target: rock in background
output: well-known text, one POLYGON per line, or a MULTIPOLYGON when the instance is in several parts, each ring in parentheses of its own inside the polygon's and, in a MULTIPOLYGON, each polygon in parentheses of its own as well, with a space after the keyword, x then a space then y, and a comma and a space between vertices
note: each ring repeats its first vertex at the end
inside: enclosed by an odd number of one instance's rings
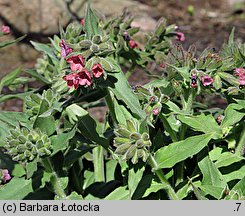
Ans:
MULTIPOLYGON (((34 40, 44 42, 48 42, 48 37, 52 37, 53 35, 58 33, 58 23, 60 22, 63 27, 67 26, 67 24, 73 20, 78 20, 84 16, 85 5, 87 1, 81 0, 16 0, 12 1, 6 0, 0 0, 0 25, 5 24, 10 26, 12 30, 12 36, 8 36, 8 38, 13 38, 18 37, 24 34, 28 34, 23 42, 17 44, 7 48, 1 49, 0 78, 6 73, 23 64, 28 64, 25 66, 33 66, 39 54, 30 46, 29 41, 34 40)), ((147 14, 153 14, 153 9, 146 5, 136 1, 130 0, 91 0, 92 7, 106 16, 118 15, 122 13, 123 9, 126 8, 135 15, 134 25, 139 26, 146 30, 150 30, 155 27, 156 21, 147 14)))

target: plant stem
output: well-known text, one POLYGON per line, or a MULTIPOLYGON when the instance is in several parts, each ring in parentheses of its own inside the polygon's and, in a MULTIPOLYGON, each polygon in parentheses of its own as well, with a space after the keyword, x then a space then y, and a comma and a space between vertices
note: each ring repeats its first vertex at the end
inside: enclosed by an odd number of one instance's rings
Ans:
MULTIPOLYGON (((192 108, 193 99, 195 95, 193 91, 193 89, 191 89, 188 97, 187 102, 185 100, 183 95, 181 95, 182 106, 182 110, 188 112, 186 113, 190 113, 192 108)), ((183 181, 184 177, 184 161, 178 163, 175 168, 176 178, 176 182, 175 184, 176 186, 183 181)), ((185 138, 186 129, 187 129, 186 125, 182 125, 180 129, 179 140, 184 140, 185 138)))
POLYGON ((56 172, 53 168, 51 162, 49 158, 45 158, 47 159, 43 159, 42 162, 47 172, 51 172, 52 174, 50 181, 57 196, 61 199, 66 199, 66 197, 67 197, 65 192, 62 186, 62 183, 61 183, 59 178, 56 172))
POLYGON ((95 181, 98 182, 105 182, 104 165, 104 159, 103 148, 102 146, 98 146, 93 149, 93 159, 94 169, 95 181))
POLYGON ((118 123, 115 112, 115 109, 112 97, 113 97, 111 92, 109 91, 111 90, 107 90, 107 95, 105 97, 106 103, 110 112, 112 119, 114 124, 117 125, 118 123))
POLYGON ((162 184, 165 186, 165 189, 168 195, 171 200, 179 200, 179 199, 173 188, 170 183, 169 183, 167 179, 162 171, 163 170, 158 169, 158 165, 156 161, 155 162, 155 158, 151 155, 150 154, 148 161, 149 159, 149 163, 152 168, 153 172, 157 175, 162 184))
POLYGON ((178 140, 176 134, 173 130, 169 124, 169 123, 166 118, 163 114, 160 114, 159 116, 162 121, 163 125, 165 129, 169 134, 173 142, 177 142, 178 140))
POLYGON ((240 137, 240 140, 236 148, 235 154, 240 155, 238 156, 242 156, 244 155, 245 141, 245 127, 244 127, 240 137))

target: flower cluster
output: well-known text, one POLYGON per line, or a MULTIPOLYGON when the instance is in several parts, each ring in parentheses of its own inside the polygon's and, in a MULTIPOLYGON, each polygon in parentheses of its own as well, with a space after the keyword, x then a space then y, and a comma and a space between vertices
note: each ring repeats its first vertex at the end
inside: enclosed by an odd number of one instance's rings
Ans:
POLYGON ((0 184, 3 183, 5 183, 11 179, 11 177, 8 170, 6 169, 0 169, 0 184))
POLYGON ((123 37, 126 42, 128 42, 130 48, 133 49, 137 48, 138 47, 138 43, 136 42, 129 36, 128 32, 124 32, 123 37))
POLYGON ((36 158, 42 157, 49 156, 51 155, 52 151, 51 141, 47 135, 38 129, 39 130, 30 130, 24 127, 22 128, 17 128, 14 130, 10 130, 10 134, 7 139, 6 145, 4 146, 7 150, 6 153, 10 155, 14 161, 27 162, 33 161, 36 158))
POLYGON ((243 68, 236 68, 235 70, 235 74, 233 75, 238 76, 240 85, 243 86, 245 85, 245 69, 243 68))
POLYGON ((115 130, 115 134, 116 136, 114 140, 114 144, 117 148, 115 151, 116 154, 122 155, 122 160, 127 160, 131 159, 132 164, 136 164, 141 157, 145 163, 149 155, 149 149, 152 143, 151 143, 150 139, 149 134, 145 132, 141 134, 139 131, 139 125, 135 122, 131 120, 127 120, 127 125, 119 125, 119 127, 115 130))
MULTIPOLYGON (((201 80, 203 86, 205 87, 211 85, 214 81, 215 80, 211 77, 207 75, 201 75, 200 81, 201 80)), ((198 81, 197 71, 194 69, 191 74, 191 80, 190 85, 192 88, 196 88, 197 86, 197 81, 198 83, 197 79, 198 81)))
MULTIPOLYGON (((70 64, 70 68, 72 71, 76 71, 73 73, 71 73, 63 77, 63 79, 67 82, 67 86, 70 88, 74 87, 76 90, 79 86, 90 86, 92 83, 92 79, 91 72, 87 71, 85 67, 85 58, 81 55, 76 55, 68 58, 66 62, 70 64)), ((98 78, 100 78, 104 71, 102 67, 99 63, 95 64, 91 67, 93 77, 98 78)))

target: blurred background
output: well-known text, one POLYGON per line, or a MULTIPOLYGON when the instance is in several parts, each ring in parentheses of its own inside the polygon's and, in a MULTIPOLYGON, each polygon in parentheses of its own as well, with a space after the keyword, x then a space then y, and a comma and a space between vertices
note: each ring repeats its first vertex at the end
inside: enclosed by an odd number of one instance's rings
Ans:
MULTIPOLYGON (((146 31, 150 31, 154 29, 157 21, 160 17, 164 17, 168 20, 168 24, 176 24, 185 35, 186 40, 182 43, 186 48, 191 44, 195 44, 199 52, 207 47, 219 49, 224 41, 227 40, 232 28, 235 27, 235 38, 244 42, 245 36, 245 0, 148 0, 90 0, 92 7, 96 9, 107 17, 111 16, 118 15, 126 8, 135 16, 133 26, 139 26, 146 31)), ((0 0, 0 26, 7 25, 11 27, 11 35, 5 36, 9 39, 18 37, 27 34, 27 37, 22 42, 0 50, 0 79, 5 74, 21 65, 27 68, 33 67, 40 54, 33 49, 29 41, 32 40, 40 42, 49 42, 48 37, 52 37, 54 34, 58 34, 58 23, 60 22, 64 27, 74 20, 80 20, 84 15, 84 6, 88 0, 0 0)), ((0 109, 18 111, 18 104, 12 106, 10 101, 10 105, 6 104, 0 109)), ((138 79, 138 76, 132 79, 138 79)), ((18 101, 13 102, 18 103, 18 101)))

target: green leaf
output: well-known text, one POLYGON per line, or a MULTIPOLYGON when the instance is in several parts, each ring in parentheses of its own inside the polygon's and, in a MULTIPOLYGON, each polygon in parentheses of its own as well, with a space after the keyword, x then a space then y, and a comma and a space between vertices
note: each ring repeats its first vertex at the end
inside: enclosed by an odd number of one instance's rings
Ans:
POLYGON ((218 168, 231 165, 232 164, 238 162, 242 160, 244 160, 244 158, 240 156, 234 154, 230 152, 223 152, 225 153, 221 154, 217 161, 215 163, 216 167, 218 168))
POLYGON ((56 123, 53 116, 43 117, 41 117, 39 116, 46 112, 49 108, 48 104, 47 104, 46 100, 42 100, 38 113, 38 114, 33 125, 33 129, 38 128, 42 131, 47 133, 48 136, 52 135, 56 130, 56 123))
POLYGON ((109 160, 106 164, 106 182, 108 182, 114 180, 115 180, 115 176, 116 172, 115 174, 116 167, 118 163, 118 161, 113 159, 109 160))
POLYGON ((92 9, 91 8, 89 3, 86 10, 85 20, 84 29, 84 30, 86 34, 86 38, 90 40, 91 40, 94 35, 98 35, 99 34, 98 19, 98 18, 92 9))
POLYGON ((84 176, 85 179, 83 185, 83 190, 84 190, 90 186, 90 185, 94 183, 94 173, 90 171, 86 170, 85 169, 84 176))
POLYGON ((30 76, 36 79, 36 80, 40 81, 44 84, 50 84, 50 81, 45 78, 45 77, 40 74, 35 70, 29 69, 25 70, 25 73, 30 74, 28 75, 32 75, 30 76))
POLYGON ((202 184, 203 185, 210 185, 223 188, 226 186, 226 182, 224 178, 218 169, 215 165, 210 159, 209 156, 207 156, 201 160, 198 164, 199 167, 203 175, 202 184))
POLYGON ((177 142, 175 142, 167 146, 160 148, 155 154, 155 159, 158 165, 158 169, 163 168, 170 168, 172 167, 179 162, 184 160, 196 154, 202 150, 208 144, 211 139, 213 135, 214 134, 205 134, 203 135, 199 135, 190 137, 184 140, 177 142))
POLYGON ((194 184, 191 180, 190 183, 190 184, 195 195, 198 200, 207 200, 207 198, 205 197, 203 192, 198 189, 198 187, 200 187, 199 183, 201 182, 194 182, 194 184))
POLYGON ((199 188, 206 193, 212 195, 214 198, 219 199, 220 199, 223 193, 224 189, 223 187, 219 187, 211 185, 200 185, 199 188))
POLYGON ((70 195, 65 198, 68 200, 83 200, 83 198, 81 194, 80 196, 77 192, 73 191, 70 195))
POLYGON ((31 178, 36 170, 37 170, 37 161, 35 160, 31 162, 26 165, 26 169, 27 179, 31 178))
POLYGON ((4 95, 0 95, 0 103, 5 101, 8 100, 17 98, 23 100, 25 99, 25 97, 30 95, 34 93, 34 91, 28 91, 30 92, 17 93, 4 95))
POLYGON ((168 65, 174 68, 184 79, 189 80, 190 78, 189 68, 187 67, 182 67, 180 68, 172 65, 168 65))
POLYGON ((14 40, 0 42, 0 48, 2 48, 16 43, 20 41, 26 37, 26 35, 24 35, 14 40))
POLYGON ((14 129, 15 128, 20 124, 28 128, 30 128, 30 123, 28 119, 28 115, 24 113, 18 112, 9 112, 3 111, 5 112, 0 112, 0 147, 5 145, 5 140, 9 133, 10 129, 14 129))
POLYGON ((129 111, 124 107, 126 106, 120 105, 119 105, 118 101, 114 98, 113 102, 115 111, 115 116, 119 124, 127 125, 127 124, 126 120, 131 119, 133 118, 129 111))
POLYGON ((222 137, 222 131, 221 129, 211 114, 206 116, 203 114, 196 116, 187 116, 179 115, 178 118, 179 120, 185 124, 186 124, 193 128, 193 130, 203 132, 207 134, 213 133, 213 137, 211 138, 218 139, 222 137))
POLYGON ((117 188, 113 191, 107 196, 103 199, 106 200, 128 200, 129 198, 129 191, 127 190, 127 186, 122 186, 118 188, 117 188))
POLYGON ((30 193, 33 191, 32 187, 32 183, 31 179, 27 180, 23 179, 25 178, 20 178, 14 177, 10 182, 2 186, 0 190, 0 200, 20 200, 24 198, 30 193))
POLYGON ((240 193, 238 194, 242 194, 240 195, 245 196, 245 176, 231 189, 238 192, 240 193))
POLYGON ((112 76, 117 79, 115 83, 111 83, 111 85, 109 88, 114 94, 118 100, 122 100, 125 104, 138 118, 145 119, 146 115, 144 111, 142 109, 140 105, 139 101, 137 97, 133 92, 130 86, 129 85, 127 80, 122 71, 118 72, 120 73, 113 73, 112 76))
POLYGON ((26 172, 23 166, 19 164, 15 164, 13 169, 11 173, 11 175, 17 177, 21 177, 26 174, 26 172))
POLYGON ((223 174, 224 180, 225 178, 226 182, 228 182, 232 181, 236 179, 240 179, 244 178, 245 174, 245 166, 243 165, 239 168, 235 167, 237 166, 232 166, 228 168, 222 169, 222 173, 224 169, 224 173, 225 173, 227 174, 223 174))
POLYGON ((207 156, 201 160, 198 164, 199 167, 202 173, 203 177, 202 181, 202 185, 200 187, 203 191, 209 194, 217 199, 219 199, 222 195, 224 188, 228 186, 227 185, 225 179, 220 172, 213 162, 210 160, 209 156, 207 156))
POLYGON ((224 128, 231 126, 235 124, 241 120, 245 115, 245 113, 241 111, 238 111, 243 109, 245 108, 241 105, 237 104, 229 104, 227 108, 225 110, 225 115, 223 120, 221 124, 221 127, 224 128))
POLYGON ((69 143, 69 140, 74 136, 76 131, 76 127, 75 126, 72 130, 66 133, 62 133, 57 135, 55 135, 51 137, 51 141, 53 149, 53 153, 52 153, 53 155, 57 153, 58 151, 62 151, 62 150, 66 149, 69 143))
POLYGON ((35 49, 46 54, 52 59, 57 59, 53 52, 53 49, 49 46, 45 44, 40 43, 32 41, 30 41, 32 45, 33 45, 35 49))
POLYGON ((155 180, 154 181, 153 174, 149 174, 144 176, 143 177, 140 182, 133 196, 133 199, 140 199, 148 196, 152 193, 155 193, 159 191, 160 190, 165 189, 169 187, 170 186, 164 183, 160 183, 155 180))
POLYGON ((88 152, 92 150, 93 148, 94 147, 84 146, 83 145, 78 148, 77 148, 70 150, 69 151, 65 156, 64 161, 64 165, 65 167, 69 167, 76 161, 88 152))
POLYGON ((129 170, 128 179, 128 185, 130 197, 132 200, 132 197, 141 179, 143 175, 143 173, 145 169, 145 167, 144 166, 140 167, 135 166, 133 167, 129 170))
POLYGON ((22 68, 21 67, 9 73, 2 78, 0 82, 0 92, 1 92, 3 87, 6 86, 10 85, 16 78, 17 75, 21 72, 22 68))
POLYGON ((99 135, 98 130, 99 126, 99 122, 97 122, 91 117, 87 111, 77 105, 73 104, 74 105, 68 106, 66 110, 70 119, 72 119, 76 121, 78 120, 77 124, 81 134, 87 138, 101 145, 106 149, 107 149, 109 144, 109 140, 108 140, 103 137, 99 135))
POLYGON ((144 88, 148 89, 149 88, 152 86, 152 87, 156 87, 160 88, 161 87, 166 88, 169 84, 169 82, 165 79, 158 79, 151 81, 148 83, 144 85, 144 88))

